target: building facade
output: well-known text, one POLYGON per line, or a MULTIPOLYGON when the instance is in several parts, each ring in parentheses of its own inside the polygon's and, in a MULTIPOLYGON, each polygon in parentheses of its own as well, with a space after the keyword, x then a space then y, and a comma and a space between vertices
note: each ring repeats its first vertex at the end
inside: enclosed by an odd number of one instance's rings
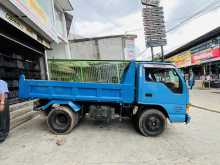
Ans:
POLYGON ((70 43, 70 48, 71 58, 74 59, 82 59, 87 60, 85 59, 100 60, 127 60, 136 59, 135 54, 135 39, 138 36, 134 35, 114 35, 112 36, 107 36, 92 38, 86 38, 71 40, 70 43))
POLYGON ((166 55, 166 60, 174 63, 178 67, 182 69, 187 77, 188 76, 190 71, 193 71, 198 86, 202 86, 205 84, 202 82, 209 82, 210 87, 220 87, 220 26, 212 31, 183 46, 166 55))
POLYGON ((29 0, 0 0, 0 41, 1 45, 0 50, 0 78, 8 82, 10 92, 9 97, 10 102, 14 103, 18 101, 18 85, 19 75, 24 74, 27 78, 40 79, 48 79, 47 59, 50 54, 57 54, 57 47, 64 46, 64 53, 67 58, 70 57, 68 41, 67 37, 69 28, 69 23, 71 23, 71 16, 65 11, 71 11, 73 8, 69 0, 29 0))

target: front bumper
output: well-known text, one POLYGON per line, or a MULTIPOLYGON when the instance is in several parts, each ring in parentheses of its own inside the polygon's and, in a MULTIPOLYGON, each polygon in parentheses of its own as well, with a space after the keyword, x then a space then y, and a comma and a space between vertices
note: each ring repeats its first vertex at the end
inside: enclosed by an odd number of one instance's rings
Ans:
POLYGON ((185 122, 186 124, 190 123, 191 119, 191 116, 188 114, 186 114, 185 117, 185 122))

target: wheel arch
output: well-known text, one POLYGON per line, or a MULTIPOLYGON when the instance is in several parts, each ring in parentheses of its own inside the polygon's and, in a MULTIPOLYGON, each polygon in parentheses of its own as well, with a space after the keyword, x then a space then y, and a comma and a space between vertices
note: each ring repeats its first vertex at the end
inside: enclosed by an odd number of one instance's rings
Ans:
POLYGON ((164 107, 160 105, 141 105, 138 110, 137 113, 141 112, 145 110, 156 109, 158 110, 165 115, 165 117, 169 119, 169 117, 168 113, 164 107))
POLYGON ((38 108, 39 109, 45 111, 50 107, 53 105, 57 105, 55 104, 60 105, 67 106, 74 112, 79 112, 81 108, 80 105, 71 101, 59 100, 52 100, 50 101, 45 105, 38 108))

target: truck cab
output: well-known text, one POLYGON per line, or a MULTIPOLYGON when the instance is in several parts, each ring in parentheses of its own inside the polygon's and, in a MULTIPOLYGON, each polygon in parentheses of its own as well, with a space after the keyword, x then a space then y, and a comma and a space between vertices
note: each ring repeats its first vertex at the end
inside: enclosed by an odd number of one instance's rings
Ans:
POLYGON ((183 77, 176 67, 172 64, 160 63, 150 63, 146 64, 140 64, 138 71, 139 71, 138 76, 138 87, 137 85, 138 92, 137 97, 137 101, 139 105, 155 105, 160 107, 166 109, 170 122, 188 122, 188 118, 186 114, 187 109, 189 104, 189 94, 187 86, 183 77))
POLYGON ((174 65, 169 63, 151 62, 144 63, 140 63, 137 67, 136 84, 136 101, 138 106, 137 111, 133 113, 135 119, 136 127, 143 135, 148 136, 156 136, 160 134, 164 131, 167 126, 167 119, 172 123, 179 123, 183 122, 188 123, 190 122, 190 116, 188 115, 189 109, 189 94, 187 86, 185 81, 182 75, 179 71, 174 65))

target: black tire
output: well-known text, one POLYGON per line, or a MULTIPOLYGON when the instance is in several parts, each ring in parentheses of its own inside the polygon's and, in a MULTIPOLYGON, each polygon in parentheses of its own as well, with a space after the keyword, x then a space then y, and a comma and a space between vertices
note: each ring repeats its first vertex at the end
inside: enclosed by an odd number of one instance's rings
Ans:
POLYGON ((77 125, 79 121, 79 117, 78 113, 74 112, 68 107, 63 106, 59 106, 51 110, 48 116, 47 121, 48 126, 50 131, 54 133, 54 134, 61 135, 67 134, 71 132, 73 128, 77 125))
POLYGON ((158 136, 163 133, 167 126, 167 119, 163 113, 158 110, 154 109, 149 109, 151 110, 146 110, 139 113, 137 117, 138 117, 137 124, 139 130, 141 134, 143 134, 145 136, 149 136, 153 137, 158 136))

